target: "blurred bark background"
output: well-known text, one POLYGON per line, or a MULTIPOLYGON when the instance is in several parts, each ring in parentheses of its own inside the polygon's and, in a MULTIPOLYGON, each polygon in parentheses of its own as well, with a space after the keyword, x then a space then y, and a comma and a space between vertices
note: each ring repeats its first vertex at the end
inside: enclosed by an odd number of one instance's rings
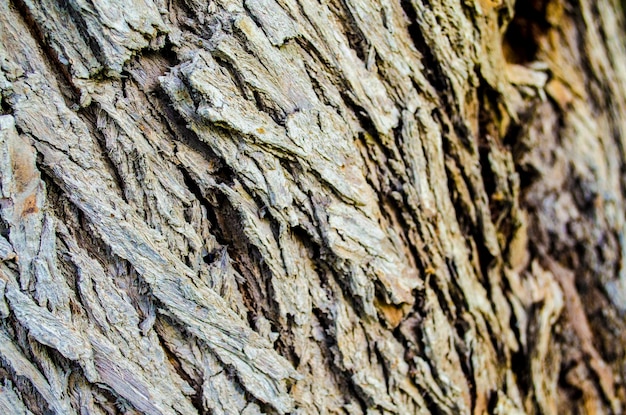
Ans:
POLYGON ((622 4, 616 0, 5 0, 0 3, 0 410, 4 414, 427 414, 621 414, 626 400, 626 221, 626 58, 622 4))

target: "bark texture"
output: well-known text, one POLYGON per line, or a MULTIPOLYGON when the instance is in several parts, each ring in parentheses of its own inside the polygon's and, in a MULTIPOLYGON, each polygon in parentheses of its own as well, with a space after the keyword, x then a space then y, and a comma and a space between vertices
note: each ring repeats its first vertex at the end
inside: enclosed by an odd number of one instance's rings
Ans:
POLYGON ((620 2, 614 0, 62 0, 4 0, 0 6, 0 412, 7 414, 330 414, 621 414, 626 397, 626 58, 620 2))

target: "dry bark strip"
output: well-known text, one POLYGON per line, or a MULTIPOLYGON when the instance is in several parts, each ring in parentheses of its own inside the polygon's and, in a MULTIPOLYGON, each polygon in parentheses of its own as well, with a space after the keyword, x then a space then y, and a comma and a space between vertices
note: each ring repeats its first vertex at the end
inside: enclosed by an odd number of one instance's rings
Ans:
POLYGON ((409 414, 621 414, 626 397, 626 218, 626 55, 623 16, 618 0, 330 0, 323 2, 308 0, 7 0, 0 7, 0 414, 284 414, 288 413, 409 414))

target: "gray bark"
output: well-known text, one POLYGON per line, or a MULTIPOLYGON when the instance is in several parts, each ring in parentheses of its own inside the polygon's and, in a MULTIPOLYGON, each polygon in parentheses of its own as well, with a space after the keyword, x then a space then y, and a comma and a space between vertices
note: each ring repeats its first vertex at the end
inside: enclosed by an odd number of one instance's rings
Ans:
POLYGON ((622 414, 626 368, 626 55, 622 14, 618 0, 327 0, 38 0, 0 1, 0 414, 238 414, 276 413, 419 414, 622 414))

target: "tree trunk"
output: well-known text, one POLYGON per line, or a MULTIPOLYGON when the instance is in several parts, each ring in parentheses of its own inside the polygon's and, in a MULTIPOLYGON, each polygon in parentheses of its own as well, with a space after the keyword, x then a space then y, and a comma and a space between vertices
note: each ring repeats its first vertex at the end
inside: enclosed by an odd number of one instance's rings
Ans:
POLYGON ((0 414, 282 414, 286 413, 407 414, 621 414, 626 395, 626 54, 621 6, 617 0, 213 0, 4 0, 0 4, 0 414))

